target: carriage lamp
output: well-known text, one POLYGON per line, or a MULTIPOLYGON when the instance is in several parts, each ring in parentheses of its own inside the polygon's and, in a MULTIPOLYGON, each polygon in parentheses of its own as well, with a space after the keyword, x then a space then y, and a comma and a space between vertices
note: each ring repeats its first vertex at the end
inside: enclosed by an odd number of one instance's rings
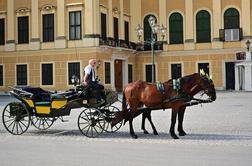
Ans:
POLYGON ((250 45, 251 43, 248 39, 246 43, 247 49, 248 52, 250 49, 250 45))

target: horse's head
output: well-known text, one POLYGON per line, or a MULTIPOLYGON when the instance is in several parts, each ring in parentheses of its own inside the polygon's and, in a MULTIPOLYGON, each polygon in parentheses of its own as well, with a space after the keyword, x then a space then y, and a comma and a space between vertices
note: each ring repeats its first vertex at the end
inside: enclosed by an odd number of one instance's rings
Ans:
POLYGON ((208 75, 203 72, 205 71, 202 71, 198 74, 199 78, 198 84, 200 88, 200 90, 201 90, 210 97, 211 101, 215 101, 216 99, 216 93, 214 84, 212 79, 208 75))

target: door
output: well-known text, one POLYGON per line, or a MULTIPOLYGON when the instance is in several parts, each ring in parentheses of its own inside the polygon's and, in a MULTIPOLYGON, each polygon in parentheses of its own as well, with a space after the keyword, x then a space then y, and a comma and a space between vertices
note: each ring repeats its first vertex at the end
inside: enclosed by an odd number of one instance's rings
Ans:
POLYGON ((114 66, 115 72, 115 86, 116 90, 121 92, 122 90, 123 85, 123 81, 122 76, 123 76, 122 69, 122 60, 115 60, 114 66))
MULTIPOLYGON (((145 74, 146 82, 152 83, 152 65, 146 65, 145 68, 145 74)), ((155 64, 154 66, 154 82, 156 82, 156 74, 155 71, 156 73, 155 68, 155 64)))
POLYGON ((171 64, 171 71, 172 79, 176 79, 181 78, 182 74, 181 73, 181 64, 171 64))
POLYGON ((234 65, 235 66, 234 62, 227 62, 225 63, 226 79, 226 90, 231 90, 229 89, 234 90, 235 88, 235 69, 234 65))

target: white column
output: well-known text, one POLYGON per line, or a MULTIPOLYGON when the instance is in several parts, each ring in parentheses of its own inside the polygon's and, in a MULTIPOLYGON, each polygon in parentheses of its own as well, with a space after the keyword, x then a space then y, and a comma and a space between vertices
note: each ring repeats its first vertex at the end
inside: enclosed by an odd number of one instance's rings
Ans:
POLYGON ((115 59, 112 58, 111 67, 111 86, 112 90, 116 90, 115 85, 115 70, 114 67, 115 69, 114 64, 115 66, 114 62, 115 64, 115 59))
POLYGON ((84 12, 85 20, 85 25, 84 23, 85 28, 85 32, 83 40, 84 42, 84 46, 98 46, 99 44, 99 13, 100 15, 99 8, 99 0, 91 0, 93 1, 88 0, 84 0, 85 2, 85 14, 84 12))
POLYGON ((55 43, 55 47, 58 48, 64 48, 66 47, 66 43, 65 26, 65 5, 64 0, 57 0, 57 35, 55 43))
POLYGON ((251 20, 249 19, 251 16, 251 5, 250 0, 243 0, 241 1, 242 9, 241 17, 242 21, 242 26, 241 26, 243 29, 243 35, 245 40, 249 38, 251 38, 251 20))
POLYGON ((193 24, 194 26, 193 9, 193 0, 185 0, 185 25, 186 23, 185 28, 186 29, 185 36, 185 43, 184 47, 186 47, 183 49, 188 50, 193 50, 195 48, 194 41, 195 43, 194 36, 194 28, 193 24))
POLYGON ((123 0, 120 0, 120 24, 119 29, 120 27, 119 35, 120 33, 119 38, 121 40, 125 40, 125 36, 124 21, 124 7, 123 0))
POLYGON ((124 60, 123 59, 123 64, 122 69, 123 67, 122 71, 123 69, 123 77, 122 75, 123 79, 122 77, 123 81, 123 87, 125 87, 128 83, 128 59, 124 60))
POLYGON ((14 26, 14 0, 7 0, 7 28, 8 26, 7 33, 7 39, 5 47, 5 51, 15 51, 15 40, 14 33, 15 35, 14 26))
POLYGON ((213 48, 221 48, 223 47, 223 43, 219 41, 219 31, 221 28, 222 13, 221 12, 221 0, 212 0, 213 6, 213 22, 212 20, 213 28, 213 40, 212 44, 213 48))
POLYGON ((108 37, 113 38, 114 37, 113 30, 113 13, 112 8, 113 10, 112 1, 113 0, 108 0, 108 37))
POLYGON ((238 88, 240 87, 239 82, 239 66, 235 65, 235 90, 237 91, 241 90, 238 88))
POLYGON ((39 25, 38 20, 39 22, 38 15, 39 14, 38 7, 38 0, 32 0, 32 11, 31 9, 32 15, 31 14, 32 20, 31 22, 33 24, 31 25, 32 27, 32 37, 30 43, 30 49, 32 50, 36 50, 40 49, 40 45, 39 32, 39 25))
POLYGON ((244 73, 245 71, 245 86, 244 87, 245 91, 252 91, 252 64, 247 64, 243 66, 245 67, 245 69, 244 73))
POLYGON ((130 10, 131 20, 130 27, 131 25, 130 33, 132 42, 137 42, 138 40, 135 29, 136 29, 137 25, 139 24, 143 26, 143 23, 141 15, 141 0, 130 0, 130 10))
MULTIPOLYGON (((167 21, 166 6, 166 0, 159 0, 159 15, 160 23, 158 24, 163 25, 165 26, 163 27, 167 27, 167 21)), ((169 33, 165 34, 164 41, 167 41, 167 34, 169 33)), ((162 38, 159 39, 162 40, 162 38)))

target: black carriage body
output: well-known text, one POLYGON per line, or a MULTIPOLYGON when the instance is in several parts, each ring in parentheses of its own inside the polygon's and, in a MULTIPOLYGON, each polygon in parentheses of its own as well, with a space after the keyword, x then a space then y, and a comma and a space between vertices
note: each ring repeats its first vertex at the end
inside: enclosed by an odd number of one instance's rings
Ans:
POLYGON ((9 93, 21 102, 12 102, 6 105, 3 111, 3 115, 2 117, 3 123, 8 132, 15 135, 20 135, 27 131, 30 124, 40 130, 45 130, 52 126, 55 120, 59 118, 64 121, 61 117, 70 115, 71 110, 77 108, 85 108, 80 114, 78 120, 78 127, 82 134, 88 137, 96 137, 100 135, 103 131, 110 132, 114 132, 118 130, 121 126, 122 122, 118 123, 113 129, 111 125, 111 121, 120 110, 116 107, 112 106, 113 103, 117 101, 117 93, 111 90, 105 91, 107 104, 97 103, 96 98, 96 92, 91 89, 87 87, 80 86, 76 86, 76 89, 70 90, 63 93, 55 93, 48 91, 42 89, 38 87, 32 87, 26 86, 24 87, 11 87, 13 90, 9 93))

